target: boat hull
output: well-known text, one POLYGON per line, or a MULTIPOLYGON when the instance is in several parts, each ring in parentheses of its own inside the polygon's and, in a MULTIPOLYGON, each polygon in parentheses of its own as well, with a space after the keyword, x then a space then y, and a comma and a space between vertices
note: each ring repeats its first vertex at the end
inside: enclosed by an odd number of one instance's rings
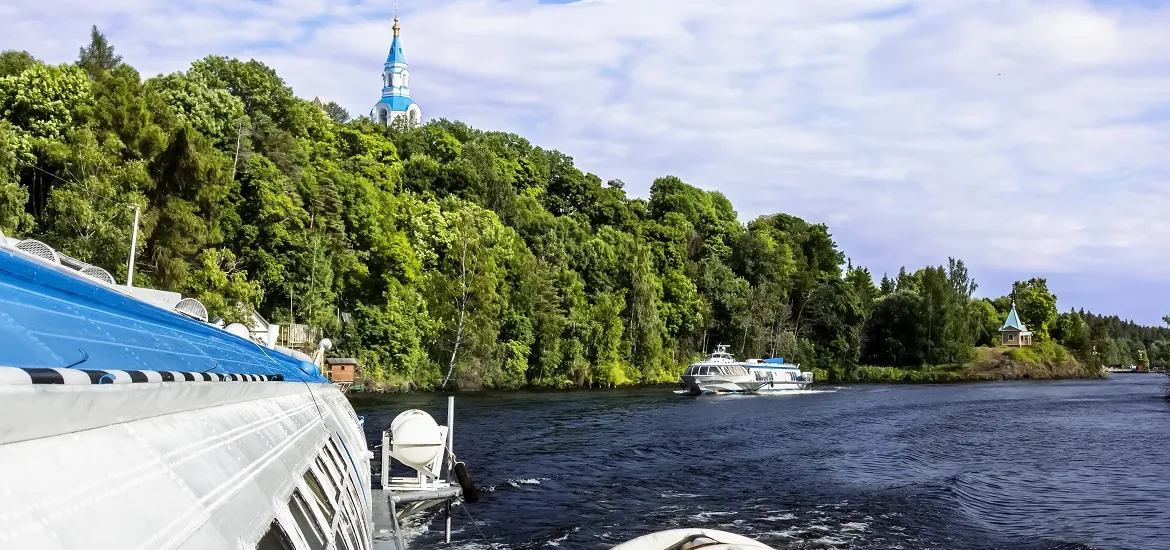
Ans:
POLYGON ((745 377, 688 376, 682 376, 680 384, 688 395, 697 395, 727 393, 753 393, 764 383, 753 378, 745 377))
MULTIPOLYGON (((351 538, 368 549, 372 534, 370 458, 360 421, 340 391, 328 385, 290 382, 224 380, 101 384, 0 384, 0 418, 28 420, 0 423, 0 485, 5 487, 5 498, 0 500, 0 547, 47 549, 99 548, 152 549, 253 548, 275 521, 298 548, 306 543, 288 503, 295 490, 302 496, 324 537, 351 538), (315 499, 309 479, 326 487, 328 506, 315 499)), ((16 380, 21 369, 0 368, 0 377, 16 380)))

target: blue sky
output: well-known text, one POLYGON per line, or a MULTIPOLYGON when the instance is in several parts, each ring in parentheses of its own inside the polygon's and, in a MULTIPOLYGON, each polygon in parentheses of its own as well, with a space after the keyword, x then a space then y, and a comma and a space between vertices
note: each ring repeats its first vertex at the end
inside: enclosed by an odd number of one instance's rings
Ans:
MULTIPOLYGON (((878 275, 959 257, 966 261, 985 295, 1004 295, 1014 279, 1046 276, 1063 309, 1082 307, 1155 324, 1170 306, 1170 5, 1153 0, 932 0, 837 0, 830 2, 763 0, 401 0, 402 38, 412 74, 411 90, 425 117, 451 117, 481 128, 516 132, 545 147, 560 149, 604 179, 621 178, 632 194, 645 196, 654 177, 669 174, 728 195, 744 220, 778 210, 827 224, 846 253, 878 275)), ((334 99, 354 113, 366 113, 379 97, 381 64, 389 44, 393 3, 313 0, 212 0, 196 3, 132 0, 80 3, 63 0, 11 0, 0 6, 0 48, 23 48, 50 62, 73 60, 92 22, 104 30, 126 59, 148 76, 185 69, 192 60, 211 53, 258 58, 275 68, 301 97, 334 99)))

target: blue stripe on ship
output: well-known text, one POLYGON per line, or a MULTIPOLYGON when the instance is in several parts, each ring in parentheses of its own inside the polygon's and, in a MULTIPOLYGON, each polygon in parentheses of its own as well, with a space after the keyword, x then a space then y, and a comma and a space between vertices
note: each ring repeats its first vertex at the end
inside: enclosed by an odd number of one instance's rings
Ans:
MULTIPOLYGON (((238 337, 218 328, 133 298, 114 289, 0 247, 0 343, 0 365, 36 369, 72 367, 89 371, 166 371, 201 373, 212 370, 222 374, 280 375, 284 380, 323 383, 329 383, 312 365, 238 337)), ((145 381, 145 374, 129 374, 137 382, 145 381)))

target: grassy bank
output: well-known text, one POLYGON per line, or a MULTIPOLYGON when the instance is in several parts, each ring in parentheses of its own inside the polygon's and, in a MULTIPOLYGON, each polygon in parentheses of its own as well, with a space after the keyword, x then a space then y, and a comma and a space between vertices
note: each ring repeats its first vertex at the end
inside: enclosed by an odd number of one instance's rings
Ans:
MULTIPOLYGON (((1106 374, 1099 369, 1080 363, 1064 348, 1052 342, 1042 342, 1028 348, 980 347, 974 349, 972 359, 963 364, 937 365, 928 365, 917 368, 859 366, 849 375, 838 381, 844 383, 942 383, 1001 380, 1103 378, 1106 374)), ((828 372, 817 369, 817 380, 830 380, 828 372)))

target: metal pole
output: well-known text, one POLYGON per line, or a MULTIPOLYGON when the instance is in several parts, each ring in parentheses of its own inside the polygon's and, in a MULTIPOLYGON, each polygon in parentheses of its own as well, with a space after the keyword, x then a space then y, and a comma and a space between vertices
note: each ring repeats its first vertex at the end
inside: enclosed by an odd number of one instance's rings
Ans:
POLYGON ((451 541, 452 521, 451 503, 451 499, 447 499, 445 502, 444 514, 445 514, 445 541, 448 545, 451 541))
MULTIPOLYGON (((453 446, 454 402, 454 396, 448 396, 448 412, 447 425, 448 429, 447 438, 447 450, 448 456, 446 478, 449 483, 452 478, 452 469, 454 462, 453 446)), ((447 499, 445 503, 445 539, 446 543, 450 544, 452 525, 451 500, 447 499)))
POLYGON ((448 429, 446 446, 448 455, 446 480, 451 482, 451 470, 454 461, 453 444, 454 439, 453 435, 454 413, 454 396, 448 396, 448 406, 447 425, 448 429))
POLYGON ((406 545, 397 516, 397 512, 394 500, 392 498, 389 502, 392 529, 394 532, 395 540, 397 541, 399 549, 405 549, 406 545))
POLYGON ((140 207, 136 206, 133 206, 135 214, 134 215, 134 223, 132 233, 132 240, 130 249, 127 279, 126 287, 132 286, 136 249, 136 244, 139 220, 140 207))

